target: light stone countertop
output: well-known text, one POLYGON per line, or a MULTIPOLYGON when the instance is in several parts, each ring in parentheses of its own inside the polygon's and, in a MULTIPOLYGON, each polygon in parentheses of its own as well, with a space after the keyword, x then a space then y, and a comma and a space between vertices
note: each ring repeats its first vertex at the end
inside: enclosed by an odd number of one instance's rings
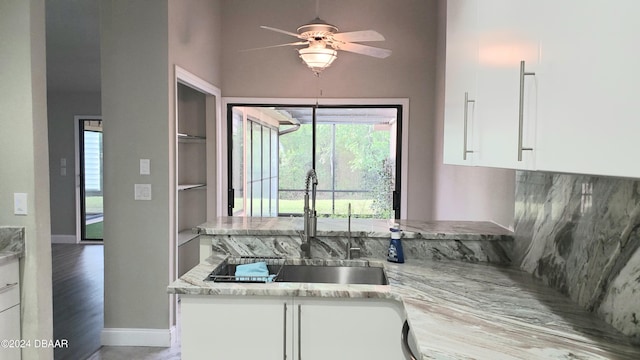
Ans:
POLYGON ((13 259, 23 257, 24 255, 24 233, 25 231, 24 227, 18 226, 0 226, 0 264, 7 263, 13 259))
MULTIPOLYGON (((390 220, 351 218, 351 236, 356 237, 368 237, 389 238, 390 228, 394 221, 400 224, 403 238, 411 238, 432 240, 444 240, 448 239, 471 240, 511 238, 513 234, 511 231, 491 222, 439 221, 432 222, 416 220, 390 220)), ((303 228, 303 217, 263 217, 220 217, 193 228, 195 233, 209 235, 281 235, 290 236, 299 234, 303 228)), ((318 218, 317 225, 317 236, 347 236, 347 219, 318 218)))
POLYGON ((290 296, 392 299, 402 303, 413 334, 424 359, 640 359, 640 347, 629 344, 625 337, 592 314, 580 309, 567 298, 518 269, 485 264, 453 261, 408 260, 406 264, 395 264, 377 260, 370 260, 370 266, 384 266, 390 285, 358 285, 287 283, 249 284, 233 283, 216 283, 204 281, 210 272, 225 261, 227 254, 214 254, 167 287, 170 294, 217 295, 290 296))

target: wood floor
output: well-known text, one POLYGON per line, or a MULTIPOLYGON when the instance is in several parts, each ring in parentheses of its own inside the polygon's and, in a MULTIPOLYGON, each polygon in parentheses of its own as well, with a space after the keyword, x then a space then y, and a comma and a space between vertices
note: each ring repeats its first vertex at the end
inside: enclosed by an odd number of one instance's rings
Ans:
POLYGON ((69 348, 55 348, 54 353, 54 360, 77 360, 86 359, 100 348, 100 335, 104 322, 104 274, 103 245, 52 244, 53 313, 53 331, 54 339, 68 339, 69 348))
MULTIPOLYGON (((180 360, 180 346, 179 341, 169 348, 145 347, 100 347, 100 334, 104 324, 104 266, 103 245, 52 244, 53 298, 53 309, 54 339, 68 339, 69 348, 55 348, 54 353, 54 360, 125 360, 146 359, 144 360, 180 360)), ((177 331, 179 337, 179 327, 177 331)))

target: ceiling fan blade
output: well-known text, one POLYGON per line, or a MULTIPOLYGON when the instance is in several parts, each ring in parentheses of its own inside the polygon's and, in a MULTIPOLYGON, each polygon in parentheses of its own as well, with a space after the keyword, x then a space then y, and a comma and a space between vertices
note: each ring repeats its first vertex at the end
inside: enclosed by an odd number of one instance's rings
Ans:
POLYGON ((339 45, 338 49, 341 50, 379 58, 385 58, 391 55, 392 51, 387 49, 380 48, 364 45, 353 43, 345 43, 339 45))
POLYGON ((303 42, 297 42, 282 44, 269 46, 263 47, 253 48, 240 50, 240 52, 244 52, 258 50, 273 48, 279 47, 290 46, 302 45, 306 45, 309 43, 305 41, 303 42))
POLYGON ((376 31, 372 30, 364 30, 362 31, 357 31, 341 33, 337 33, 333 34, 333 39, 343 42, 356 42, 379 41, 384 41, 385 37, 376 31))
POLYGON ((291 32, 284 30, 279 29, 267 26, 259 26, 263 29, 265 29, 281 33, 296 37, 297 38, 303 39, 299 34, 291 32))

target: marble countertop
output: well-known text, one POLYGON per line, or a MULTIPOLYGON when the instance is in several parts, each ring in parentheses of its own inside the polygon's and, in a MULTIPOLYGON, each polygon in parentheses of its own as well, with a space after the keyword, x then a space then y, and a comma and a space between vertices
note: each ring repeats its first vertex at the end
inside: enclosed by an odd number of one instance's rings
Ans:
MULTIPOLYGON (((433 222, 414 220, 395 220, 403 231, 403 238, 433 239, 442 240, 447 239, 470 240, 478 240, 490 237, 499 238, 513 236, 512 231, 490 222, 438 221, 433 222)), ((193 228, 195 233, 210 235, 284 235, 289 236, 299 234, 303 228, 303 217, 271 217, 267 218, 249 217, 220 217, 193 228)), ((351 236, 356 237, 377 237, 388 238, 393 221, 376 219, 369 219, 351 218, 351 236)), ((342 219, 318 218, 317 225, 317 236, 348 236, 348 226, 346 218, 342 219)))
POLYGON ((24 227, 18 226, 0 226, 0 264, 3 264, 15 258, 19 258, 24 256, 24 234, 25 230, 24 227))
POLYGON ((169 293, 203 295, 305 296, 315 297, 378 298, 392 299, 402 303, 411 328, 424 359, 640 359, 640 347, 631 345, 624 336, 592 314, 580 309, 567 298, 518 269, 485 264, 450 261, 409 260, 404 264, 395 264, 377 260, 370 260, 372 266, 384 266, 391 285, 357 285, 286 283, 255 284, 215 283, 203 281, 212 270, 225 261, 228 255, 214 254, 168 287, 169 293))

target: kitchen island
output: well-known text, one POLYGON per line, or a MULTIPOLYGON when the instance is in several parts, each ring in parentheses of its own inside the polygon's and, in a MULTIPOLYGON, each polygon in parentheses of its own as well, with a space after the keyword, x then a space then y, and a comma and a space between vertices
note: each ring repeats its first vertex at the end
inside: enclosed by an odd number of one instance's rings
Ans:
MULTIPOLYGON (((218 222, 230 224, 229 228, 217 229, 206 224, 198 228, 199 233, 214 237, 233 237, 241 235, 252 238, 249 243, 223 242, 213 243, 212 255, 168 287, 169 292, 189 296, 212 298, 234 296, 254 299, 274 297, 359 299, 387 300, 397 303, 402 310, 402 315, 409 323, 416 347, 423 359, 639 359, 640 348, 629 343, 628 339, 592 314, 580 309, 567 298, 520 270, 502 265, 476 261, 469 257, 466 261, 438 260, 438 252, 423 252, 424 257, 409 256, 405 264, 389 263, 380 259, 365 259, 373 266, 384 266, 390 285, 358 285, 291 283, 244 284, 236 283, 215 283, 204 280, 213 270, 225 262, 228 256, 248 255, 252 248, 262 256, 271 248, 284 253, 294 252, 293 247, 282 247, 275 236, 296 236, 296 228, 265 229, 274 225, 274 221, 261 223, 262 228, 251 231, 253 220, 222 219, 218 222), (263 246, 255 246, 259 239, 263 239, 263 246), (226 251, 218 251, 227 245, 226 251)), ((431 223, 431 230, 405 231, 406 239, 421 239, 416 241, 463 241, 489 241, 508 242, 508 231, 481 224, 487 235, 472 229, 474 224, 443 223, 440 229, 437 223, 431 223), (458 236, 444 228, 462 231, 458 236)), ((374 234, 374 226, 363 221, 360 230, 374 234)), ((331 236, 330 230, 321 231, 319 220, 319 237, 331 236)), ((343 229, 337 228, 336 235, 341 237, 343 229)), ((402 228, 410 228, 410 224, 405 223, 402 228)))

